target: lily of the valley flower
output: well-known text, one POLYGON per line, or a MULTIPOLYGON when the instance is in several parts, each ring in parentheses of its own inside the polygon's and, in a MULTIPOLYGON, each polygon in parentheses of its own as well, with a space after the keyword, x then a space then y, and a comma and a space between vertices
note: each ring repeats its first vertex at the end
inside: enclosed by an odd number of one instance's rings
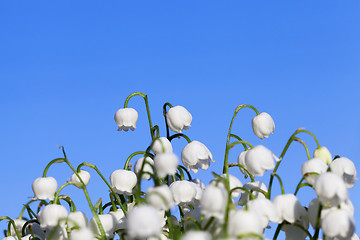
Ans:
POLYGON ((183 148, 181 155, 181 159, 185 167, 187 167, 190 172, 190 169, 194 171, 194 173, 197 173, 198 169, 199 168, 204 170, 208 169, 210 165, 210 161, 214 162, 212 155, 208 148, 205 145, 198 141, 192 141, 183 148))
POLYGON ((257 234, 255 235, 262 236, 263 234, 263 229, 261 225, 261 221, 260 218, 257 213, 253 211, 237 210, 232 210, 229 214, 228 233, 230 237, 235 237, 235 238, 240 235, 253 234, 257 234))
POLYGON ((264 112, 256 116, 252 119, 252 127, 255 135, 260 138, 263 139, 269 137, 269 135, 273 133, 275 128, 274 120, 272 118, 268 113, 264 112))
POLYGON ((154 158, 154 165, 157 173, 160 178, 162 178, 168 175, 174 175, 176 172, 178 164, 179 161, 177 156, 173 153, 158 153, 160 154, 156 154, 154 158))
POLYGON ((335 209, 327 214, 322 220, 321 226, 323 231, 327 238, 334 239, 350 239, 353 235, 355 228, 355 223, 353 218, 347 211, 339 209, 335 209))
POLYGON ((151 148, 151 149, 155 154, 162 153, 169 153, 173 152, 173 150, 171 142, 165 137, 162 137, 155 139, 153 144, 151 148))
POLYGON ((138 114, 136 110, 132 108, 121 108, 123 109, 119 109, 115 114, 114 119, 118 126, 118 131, 125 130, 123 131, 128 131, 130 128, 133 132, 134 131, 136 127, 136 123, 138 119, 138 114))
POLYGON ((131 171, 119 169, 120 170, 116 170, 111 174, 110 179, 111 185, 115 192, 121 194, 132 194, 132 190, 136 184, 137 182, 137 178, 135 173, 131 171))
POLYGON ((185 205, 191 204, 193 203, 195 198, 197 194, 196 184, 192 182, 190 182, 186 180, 181 180, 183 181, 176 181, 172 183, 169 187, 173 195, 173 199, 174 199, 176 205, 187 206, 185 205))
POLYGON ((273 199, 273 203, 276 210, 279 218, 276 222, 280 223, 285 220, 290 223, 294 223, 302 218, 307 215, 307 213, 305 209, 300 203, 296 196, 292 194, 282 194, 284 195, 279 195, 273 199))
POLYGON ((68 212, 64 206, 56 204, 50 204, 46 206, 39 212, 38 216, 38 220, 42 229, 50 229, 58 224, 60 220, 66 220, 67 216, 68 216, 68 212))
MULTIPOLYGON (((144 165, 143 170, 142 179, 147 179, 148 181, 151 177, 150 173, 151 174, 153 174, 153 170, 152 166, 154 165, 154 161, 150 157, 146 157, 146 162, 144 165)), ((140 157, 136 162, 134 166, 134 171, 138 176, 142 166, 143 165, 144 157, 140 157)))
POLYGON ((275 166, 274 159, 277 161, 279 160, 271 151, 262 145, 259 145, 245 152, 245 166, 252 175, 257 176, 263 176, 263 175, 266 171, 267 170, 274 169, 275 166))
POLYGON ((34 193, 34 199, 40 199, 44 200, 48 199, 52 200, 54 199, 54 195, 57 189, 57 181, 52 177, 40 177, 36 179, 35 179, 33 183, 32 184, 32 189, 34 193))
POLYGON ((75 230, 71 231, 70 240, 95 240, 96 238, 94 236, 93 232, 88 228, 83 228, 79 229, 73 229, 75 230))
POLYGON ((129 211, 127 217, 127 232, 128 236, 132 239, 145 239, 151 237, 159 237, 161 233, 162 224, 162 220, 159 215, 157 211, 154 207, 142 205, 143 206, 136 207, 129 211))
POLYGON ((313 185, 318 176, 318 175, 311 173, 317 173, 319 174, 324 173, 326 172, 328 168, 324 161, 322 159, 318 158, 313 158, 303 163, 301 170, 303 176, 305 176, 305 180, 310 184, 313 185))
POLYGON ((159 210, 168 210, 174 206, 174 202, 172 193, 168 186, 166 185, 161 185, 161 186, 149 188, 147 194, 147 202, 154 207, 159 210))
POLYGON ((207 217, 215 217, 220 220, 223 219, 225 213, 227 201, 227 195, 226 191, 223 187, 219 187, 214 184, 209 184, 204 191, 202 197, 200 201, 201 209, 201 213, 205 215, 207 217))
POLYGON ((332 156, 330 152, 327 148, 323 146, 324 147, 320 147, 314 150, 314 158, 319 158, 323 160, 327 165, 331 163, 332 159, 332 156))
POLYGON ((258 213, 259 217, 260 217, 261 225, 262 228, 266 228, 268 225, 270 221, 275 222, 279 219, 279 217, 274 205, 269 199, 265 198, 258 198, 253 200, 252 200, 247 203, 247 206, 249 210, 258 213))
POLYGON ((183 129, 188 130, 191 125, 190 125, 192 120, 192 116, 184 107, 180 106, 177 106, 170 108, 166 114, 167 123, 170 129, 175 132, 180 133, 181 133, 183 129))
POLYGON ((187 232, 183 235, 182 240, 195 240, 193 239, 200 240, 211 240, 212 238, 211 234, 209 232, 205 231, 197 231, 191 230, 187 232))
POLYGON ((68 224, 69 228, 71 228, 75 226, 82 228, 87 226, 88 224, 88 219, 86 215, 81 211, 76 211, 74 212, 70 212, 68 216, 68 224))
MULTIPOLYGON (((90 177, 90 173, 84 170, 80 170, 80 172, 78 173, 83 182, 84 182, 85 186, 89 183, 90 177)), ((81 184, 81 182, 75 173, 73 173, 71 177, 71 181, 76 183, 81 184)))
POLYGON ((330 166, 331 172, 332 172, 338 175, 343 178, 344 181, 347 188, 352 188, 354 185, 354 181, 357 180, 356 175, 357 174, 355 166, 353 162, 349 159, 345 157, 340 157, 331 162, 330 166))
MULTIPOLYGON (((266 186, 263 182, 259 181, 254 181, 256 182, 249 182, 243 185, 244 188, 249 190, 253 190, 252 195, 256 198, 266 198, 264 194, 258 191, 257 191, 253 189, 259 189, 264 191, 267 192, 268 190, 266 186)), ((239 205, 245 205, 249 200, 249 193, 244 191, 244 192, 241 193, 241 196, 238 202, 239 205)))
MULTIPOLYGON (((235 189, 233 188, 241 187, 243 186, 240 180, 236 177, 230 174, 229 175, 229 184, 230 190, 235 189)), ((232 191, 231 196, 233 198, 237 198, 243 191, 244 190, 238 189, 232 191)), ((216 185, 225 189, 226 189, 225 185, 220 181, 213 180, 209 183, 215 185, 216 185)), ((219 175, 225 179, 226 178, 226 174, 221 174, 223 175, 219 175)))
POLYGON ((327 172, 322 174, 317 178, 317 179, 313 187, 314 187, 316 193, 320 201, 323 205, 330 206, 336 206, 340 204, 344 201, 348 199, 348 194, 347 189, 343 180, 343 179, 336 174, 331 172, 327 172))
MULTIPOLYGON (((99 214, 98 216, 100 220, 101 224, 103 228, 107 239, 110 239, 114 237, 115 226, 115 222, 112 215, 110 214, 99 214)), ((93 233, 98 234, 100 234, 100 231, 98 226, 96 222, 94 217, 90 220, 89 225, 89 227, 93 233)))

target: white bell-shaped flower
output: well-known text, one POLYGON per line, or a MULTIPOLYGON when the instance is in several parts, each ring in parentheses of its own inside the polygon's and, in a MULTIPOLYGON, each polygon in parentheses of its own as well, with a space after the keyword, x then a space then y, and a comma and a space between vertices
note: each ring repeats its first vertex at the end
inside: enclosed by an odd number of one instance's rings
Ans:
POLYGON ((162 220, 159 215, 157 210, 151 206, 142 205, 134 208, 128 212, 127 219, 127 233, 130 239, 145 239, 151 237, 159 237, 161 233, 162 225, 162 220))
POLYGON ((259 215, 261 223, 261 228, 266 228, 268 225, 270 221, 274 222, 278 221, 279 217, 274 205, 269 199, 265 198, 258 198, 247 202, 247 206, 250 211, 254 211, 255 212, 259 215))
MULTIPOLYGON (((114 237, 115 225, 115 223, 112 215, 110 214, 99 214, 98 216, 100 220, 101 224, 103 228, 107 239, 110 239, 114 237)), ((90 221, 88 226, 94 234, 100 234, 100 231, 98 226, 95 220, 95 217, 93 217, 90 221)))
POLYGON ((75 226, 82 228, 87 227, 88 223, 88 219, 86 215, 81 211, 76 211, 74 212, 70 212, 68 215, 68 224, 69 228, 71 228, 75 226))
MULTIPOLYGON (((234 190, 233 189, 238 187, 242 187, 243 186, 240 180, 236 177, 230 174, 229 175, 229 184, 230 190, 233 190, 232 192, 231 195, 232 198, 237 198, 240 194, 244 192, 243 190, 239 189, 234 190)), ((223 187, 221 188, 227 189, 222 181, 218 181, 214 179, 214 180, 211 181, 210 184, 216 185, 219 187, 223 187)), ((226 174, 222 174, 221 177, 226 178, 226 174)))
POLYGON ((171 191, 167 185, 160 185, 162 186, 154 187, 150 187, 147 192, 146 199, 147 199, 147 203, 159 210, 168 210, 173 207, 175 203, 174 204, 173 196, 171 191))
POLYGON ((319 158, 323 160, 327 165, 331 163, 332 159, 332 156, 330 152, 327 148, 323 146, 324 147, 320 147, 314 150, 314 158, 319 158))
MULTIPOLYGON (((150 173, 151 174, 153 174, 153 169, 154 168, 150 167, 154 165, 154 161, 150 157, 146 157, 146 161, 144 164, 142 178, 143 179, 149 180, 151 177, 150 173)), ((144 161, 144 157, 141 157, 135 162, 134 167, 134 171, 138 176, 144 161)))
POLYGON ((284 224, 281 229, 281 230, 285 232, 286 238, 286 240, 305 240, 307 236, 308 236, 304 230, 297 226, 288 224, 284 224))
POLYGON ((263 235, 263 227, 261 226, 261 222, 260 218, 257 213, 253 211, 237 210, 233 210, 229 212, 228 232, 229 236, 235 238, 240 235, 253 234, 255 234, 261 236, 263 235))
POLYGON ((303 163, 301 170, 303 176, 305 176, 305 179, 309 184, 313 185, 319 175, 313 174, 310 173, 317 173, 319 174, 324 173, 327 171, 328 167, 322 159, 318 158, 313 158, 303 163))
POLYGON ((267 170, 274 169, 275 165, 274 159, 278 161, 279 159, 268 149, 262 145, 258 145, 253 148, 246 151, 245 158, 245 165, 248 170, 252 175, 257 176, 263 176, 263 175, 266 171, 267 170))
MULTIPOLYGON (((249 182, 243 185, 244 188, 250 190, 250 191, 253 190, 252 193, 255 198, 266 198, 264 194, 258 191, 255 190, 258 189, 267 192, 268 190, 266 186, 263 182, 259 181, 254 181, 256 182, 249 182)), ((244 191, 244 192, 241 193, 241 196, 238 202, 239 205, 245 205, 249 200, 249 193, 244 191)))
POLYGON ((152 150, 154 154, 163 153, 169 153, 173 152, 173 150, 171 142, 165 137, 159 137, 161 138, 156 138, 153 143, 151 149, 152 150))
POLYGON ((335 209, 324 216, 322 220, 321 227, 328 240, 328 238, 333 239, 331 238, 342 240, 350 239, 353 236, 355 228, 355 223, 353 218, 347 211, 339 209, 335 209))
POLYGON ((123 108, 118 110, 117 111, 114 117, 115 121, 118 126, 118 131, 125 130, 123 131, 127 131, 130 129, 129 128, 133 131, 134 131, 136 127, 136 123, 138 119, 138 114, 136 110, 132 108, 123 108))
POLYGON ((181 159, 185 167, 190 171, 190 169, 194 171, 194 173, 197 173, 198 169, 199 168, 204 170, 208 169, 210 165, 210 161, 214 162, 212 155, 208 148, 205 145, 198 141, 192 141, 183 148, 181 155, 181 159))
POLYGON ((39 212, 38 216, 38 220, 42 229, 49 229, 55 226, 59 223, 59 221, 63 220, 63 222, 60 222, 61 225, 64 224, 66 219, 68 215, 68 211, 67 210, 64 206, 56 204, 50 204, 46 206, 39 212))
POLYGON ((183 235, 181 239, 184 240, 211 240, 212 238, 211 234, 209 232, 205 231, 200 231, 190 230, 183 235))
POLYGON ((38 199, 45 200, 47 199, 52 200, 54 199, 54 195, 57 189, 57 181, 52 177, 40 177, 36 179, 35 179, 32 184, 32 189, 34 193, 34 199, 38 199))
POLYGON ((184 107, 180 106, 176 106, 171 108, 170 108, 166 114, 166 117, 167 123, 170 129, 175 132, 180 133, 181 133, 183 129, 188 130, 191 125, 190 125, 192 120, 192 116, 184 107))
POLYGON ((273 203, 276 210, 279 218, 276 222, 280 223, 285 220, 290 223, 296 223, 294 222, 301 220, 305 215, 306 217, 307 213, 305 209, 301 204, 295 195, 291 194, 282 194, 284 195, 279 195, 273 199, 273 203))
POLYGON ((52 230, 46 231, 46 233, 45 240, 49 239, 54 240, 68 240, 68 235, 67 230, 65 226, 59 226, 61 227, 57 227, 50 229, 52 230))
POLYGON ((182 206, 190 204, 192 204, 196 196, 197 192, 195 184, 186 180, 181 180, 183 181, 176 181, 172 183, 169 187, 173 195, 173 199, 174 199, 176 205, 180 205, 182 206))
POLYGON ((158 153, 160 154, 156 154, 154 158, 154 164, 157 174, 160 178, 166 177, 168 175, 174 175, 176 172, 178 165, 178 161, 179 163, 178 157, 173 153, 158 153))
MULTIPOLYGON (((114 225, 114 231, 116 231, 122 229, 126 229, 126 219, 124 213, 120 208, 119 210, 115 211, 109 211, 111 212, 107 213, 113 217, 114 225)), ((129 208, 128 208, 129 210, 131 209, 129 208)))
POLYGON ((70 240, 96 240, 96 239, 92 231, 88 228, 82 228, 80 229, 73 229, 75 230, 71 231, 70 240))
POLYGON ((111 174, 110 179, 111 185, 113 189, 116 193, 123 194, 132 194, 132 190, 136 184, 137 182, 137 178, 135 173, 131 171, 121 169, 117 170, 116 170, 111 174))
MULTIPOLYGON (((26 222, 25 220, 17 218, 18 219, 13 219, 14 223, 15 223, 16 229, 21 236, 22 230, 22 229, 24 225, 26 222)), ((13 225, 11 223, 10 225, 10 231, 9 235, 14 236, 16 235, 16 233, 13 225)))
MULTIPOLYGON (((238 164, 241 165, 247 169, 245 161, 245 158, 247 151, 244 151, 240 153, 237 160, 238 164)), ((241 167, 239 168, 242 173, 243 173, 245 178, 249 177, 248 176, 248 173, 242 168, 241 167)))
MULTIPOLYGON (((84 182, 85 186, 88 185, 90 178, 90 174, 89 172, 84 170, 80 170, 80 172, 78 173, 83 182, 84 182)), ((81 182, 75 173, 73 173, 71 177, 71 181, 76 183, 81 184, 81 182)))
POLYGON ((348 193, 344 182, 343 179, 336 174, 331 172, 327 172, 322 174, 317 178, 317 179, 313 187, 314 187, 316 193, 321 203, 326 206, 336 206, 340 204, 344 201, 348 199, 348 193))
POLYGON ((216 184, 209 184, 204 191, 200 202, 201 208, 201 213, 205 215, 207 217, 214 217, 220 220, 224 218, 227 202, 227 194, 226 190, 222 187, 216 186, 216 184))
POLYGON ((252 119, 252 126, 254 134, 258 137, 262 139, 264 139, 264 137, 268 138, 270 134, 271 134, 274 132, 275 126, 274 121, 270 115, 268 113, 264 112, 256 116, 252 119))
POLYGON ((341 177, 342 177, 344 181, 347 188, 352 188, 354 185, 354 181, 357 180, 356 175, 357 174, 355 166, 353 162, 349 159, 345 157, 340 157, 331 162, 330 166, 331 172, 335 173, 341 177))

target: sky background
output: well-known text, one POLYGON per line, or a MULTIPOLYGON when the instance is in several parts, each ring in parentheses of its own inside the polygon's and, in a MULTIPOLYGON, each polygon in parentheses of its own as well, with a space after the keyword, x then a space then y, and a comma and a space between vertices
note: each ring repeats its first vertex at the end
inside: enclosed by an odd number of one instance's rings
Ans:
MULTIPOLYGON (((133 92, 140 91, 148 95, 153 123, 159 125, 162 137, 166 134, 161 106, 166 102, 186 107, 193 116, 192 127, 186 133, 190 138, 204 143, 212 152, 215 162, 208 171, 200 171, 197 175, 207 184, 211 177, 211 170, 221 174, 227 130, 234 110, 240 104, 252 104, 260 111, 268 112, 273 117, 276 126, 274 134, 262 141, 252 133, 251 120, 254 114, 250 109, 240 110, 232 131, 255 145, 263 144, 279 156, 288 138, 298 127, 305 127, 316 135, 321 145, 328 147, 332 154, 348 157, 359 167, 360 131, 359 93, 360 89, 360 2, 355 0, 343 1, 112 1, 18 1, 2 0, 0 4, 0 147, 1 156, 0 214, 16 218, 25 202, 33 196, 31 185, 34 179, 41 176, 44 168, 49 161, 63 155, 56 145, 63 145, 71 162, 75 165, 85 161, 96 164, 107 179, 114 170, 122 168, 125 160, 132 152, 145 149, 151 143, 144 101, 138 96, 128 103, 140 113, 136 132, 118 132, 113 116, 117 109, 122 108, 126 97, 133 92)), ((278 171, 285 183, 286 193, 292 193, 301 177, 301 164, 308 159, 300 143, 293 143, 278 171)), ((89 186, 89 191, 94 202, 100 197, 107 201, 107 190, 93 170, 89 186)), ((71 171, 64 163, 50 167, 48 175, 55 177, 60 185, 70 179, 71 171)), ((360 188, 357 184, 349 193, 355 207, 357 233, 360 228, 360 188)), ((301 203, 306 206, 315 195, 309 187, 299 191, 301 203)), ((72 195, 76 202, 85 200, 83 194, 70 185, 63 193, 72 195)), ((182 139, 174 142, 175 153, 179 156, 186 142, 182 139)), ((315 148, 315 141, 303 133, 301 138, 307 143, 311 153, 315 148)), ((236 162, 238 154, 243 150, 239 146, 231 150, 230 162, 236 162)), ((236 168, 230 171, 243 182, 247 182, 236 168)), ((88 207, 78 202, 77 209, 89 212, 88 207)), ((257 179, 268 183, 268 175, 257 179)), ((276 183, 274 191, 280 191, 276 183)), ((7 226, 1 223, 1 230, 7 226)))

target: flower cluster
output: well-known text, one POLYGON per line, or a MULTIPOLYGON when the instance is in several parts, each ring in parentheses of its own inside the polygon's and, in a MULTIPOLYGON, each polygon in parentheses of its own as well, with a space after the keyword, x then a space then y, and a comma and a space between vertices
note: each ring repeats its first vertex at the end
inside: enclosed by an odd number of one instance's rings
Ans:
POLYGON ((245 107, 253 109, 256 115, 252 118, 252 127, 255 135, 261 139, 267 138, 275 129, 274 119, 267 113, 259 113, 257 109, 250 105, 239 105, 235 110, 227 137, 223 169, 221 173, 212 172, 214 177, 207 183, 193 176, 200 170, 207 171, 214 160, 211 152, 204 143, 190 138, 182 132, 191 128, 192 115, 182 106, 173 106, 167 102, 163 107, 166 126, 166 136, 161 136, 158 125, 152 125, 146 94, 136 92, 127 98, 123 108, 116 111, 115 118, 119 131, 135 130, 138 114, 136 109, 126 107, 131 97, 138 95, 144 98, 148 114, 151 142, 145 150, 133 153, 124 162, 124 168, 114 170, 107 180, 95 165, 84 162, 75 168, 68 159, 63 148, 63 157, 52 160, 46 167, 42 176, 35 179, 32 186, 35 197, 25 204, 18 218, 0 217, 0 221, 8 219, 8 227, 4 239, 76 240, 113 239, 135 240, 140 239, 180 239, 184 240, 239 239, 247 240, 258 239, 265 239, 269 225, 278 224, 272 239, 277 239, 282 230, 288 239, 305 240, 325 239, 329 240, 346 239, 359 239, 355 232, 354 209, 348 194, 348 188, 352 188, 357 179, 355 164, 346 157, 333 156, 327 148, 320 145, 315 136, 305 129, 298 129, 291 135, 279 157, 263 145, 255 146, 232 132, 233 120, 240 110, 245 107), (283 186, 283 181, 277 172, 286 152, 294 141, 304 145, 308 159, 303 162, 302 167, 298 172, 302 177, 292 193, 286 193, 283 186), (108 202, 92 202, 87 187, 90 181, 90 174, 84 167, 93 169, 106 184, 110 193, 108 202), (81 211, 77 211, 71 196, 60 194, 62 189, 72 184, 83 192, 92 214, 89 218, 81 211), (47 176, 47 171, 54 163, 66 163, 72 171, 68 181, 59 187, 55 178, 47 176), (297 196, 301 188, 307 186, 313 189, 314 199, 308 203, 301 203, 297 196), (299 133, 308 134, 314 138, 317 145, 311 158, 307 145, 299 137, 299 133), (188 142, 179 155, 173 151, 173 139, 183 138, 188 142), (238 144, 243 146, 244 150, 239 152, 237 162, 229 163, 229 151, 238 144), (273 197, 272 192, 275 178, 280 184, 281 194, 273 197), (255 178, 264 176, 270 171, 268 184, 255 178), (146 190, 141 182, 146 180, 154 184, 146 190), (235 169, 234 173, 230 174, 230 168, 235 169), (28 217, 23 216, 26 209, 28 217), (36 201, 37 208, 32 207, 36 201), (248 181, 240 180, 240 176, 248 181))

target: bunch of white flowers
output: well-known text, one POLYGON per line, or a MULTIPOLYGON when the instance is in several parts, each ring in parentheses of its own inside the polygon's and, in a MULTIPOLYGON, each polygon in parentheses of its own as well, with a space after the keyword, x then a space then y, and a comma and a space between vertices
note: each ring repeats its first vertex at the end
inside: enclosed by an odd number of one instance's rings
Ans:
POLYGON ((0 217, 0 221, 7 220, 8 224, 4 239, 77 240, 111 239, 140 240, 173 239, 178 240, 197 239, 202 240, 221 239, 225 240, 236 239, 250 240, 255 239, 265 239, 270 225, 278 224, 272 239, 277 239, 282 230, 287 239, 303 240, 308 239, 314 240, 322 238, 327 240, 346 239, 359 239, 355 233, 354 209, 348 194, 348 188, 352 188, 357 179, 355 164, 346 157, 333 157, 327 148, 319 145, 318 141, 312 133, 304 129, 297 129, 289 139, 279 157, 263 145, 255 146, 232 132, 233 120, 240 110, 245 107, 253 109, 256 115, 252 120, 252 127, 255 135, 261 139, 267 138, 274 132, 275 126, 274 121, 268 113, 259 113, 257 109, 250 105, 239 105, 235 110, 227 136, 223 171, 219 173, 212 171, 214 178, 205 185, 202 180, 193 178, 192 174, 210 169, 214 160, 211 151, 200 141, 192 140, 181 131, 190 129, 192 116, 183 106, 173 106, 167 102, 163 107, 166 126, 166 136, 161 136, 158 124, 153 127, 150 115, 147 95, 137 92, 130 95, 125 101, 124 107, 116 111, 115 118, 119 131, 135 130, 138 114, 136 109, 126 107, 131 97, 138 95, 144 98, 148 114, 151 144, 143 151, 132 153, 124 163, 124 168, 114 170, 106 179, 95 165, 84 162, 75 168, 68 159, 63 148, 63 157, 52 160, 46 167, 42 177, 36 178, 32 185, 34 197, 25 204, 18 218, 0 217), (283 186, 284 181, 277 172, 287 150, 294 140, 304 145, 308 158, 297 172, 301 177, 294 193, 286 193, 283 186), (110 194, 106 203, 101 199, 93 204, 87 187, 90 182, 90 174, 84 167, 93 169, 105 183, 110 194), (83 192, 93 216, 87 216, 81 211, 76 210, 75 204, 71 196, 61 195, 61 191, 69 185, 73 185, 83 192), (59 186, 55 178, 47 176, 48 168, 56 163, 66 163, 71 170, 70 180, 59 186), (315 139, 317 145, 311 158, 307 145, 298 137, 298 133, 307 133, 315 139), (304 185, 312 188, 314 199, 308 203, 301 203, 297 195, 304 185), (174 151, 172 139, 183 137, 188 143, 182 150, 180 155, 174 151), (236 162, 229 162, 229 152, 236 144, 242 144, 243 148, 236 162), (281 194, 273 197, 272 192, 275 177, 280 184, 281 194), (147 180, 154 185, 145 189, 141 181, 147 180), (131 159, 137 155, 141 155, 132 164, 131 159), (262 178, 269 175, 268 184, 262 178), (26 209, 29 216, 23 216, 26 209), (230 174, 231 167, 234 171, 230 174))

